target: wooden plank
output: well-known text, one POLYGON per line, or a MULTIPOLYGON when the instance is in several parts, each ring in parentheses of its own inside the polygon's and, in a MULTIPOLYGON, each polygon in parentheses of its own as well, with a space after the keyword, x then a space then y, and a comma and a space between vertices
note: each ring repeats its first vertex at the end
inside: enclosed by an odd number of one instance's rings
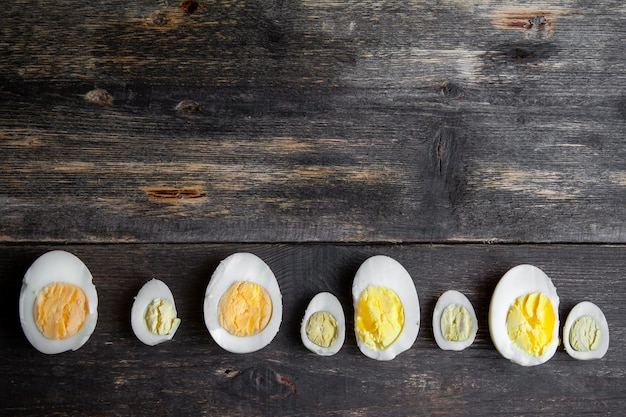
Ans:
POLYGON ((13 1, 0 16, 2 63, 0 67, 0 240, 7 242, 333 242, 458 242, 623 242, 626 235, 626 172, 623 136, 626 119, 625 11, 619 2, 602 1, 589 5, 551 0, 534 6, 490 1, 401 2, 224 2, 205 4, 109 0, 95 3, 63 0, 52 2, 13 1))
POLYGON ((385 245, 86 245, 57 247, 77 254, 91 270, 99 295, 99 322, 89 342, 78 351, 57 355, 41 355, 26 342, 19 325, 17 305, 22 276, 32 261, 52 247, 47 245, 5 245, 0 246, 1 307, 0 406, 1 415, 156 415, 167 414, 202 415, 422 415, 619 415, 626 405, 623 385, 626 369, 626 357, 622 348, 626 335, 626 323, 622 309, 626 292, 626 252, 623 246, 583 245, 385 245), (520 263, 536 264, 552 278, 559 294, 561 322, 573 305, 585 299, 597 303, 606 314, 611 334, 610 348, 604 359, 593 361, 573 361, 560 346, 553 359, 542 365, 526 369, 501 358, 491 343, 487 325, 488 302, 495 285, 504 272, 520 263), (280 333, 268 347, 256 353, 241 355, 226 353, 213 342, 203 323, 202 299, 209 277, 221 259, 236 251, 250 251, 262 257, 275 272, 283 295, 284 311, 280 333), (413 277, 420 299, 422 318, 420 333, 413 347, 390 362, 377 362, 359 353, 352 331, 351 282, 360 263, 373 254, 388 254, 402 263, 413 277), (144 282, 154 277, 166 281, 174 293, 182 324, 173 341, 153 347, 140 344, 129 327, 129 313, 134 296, 144 282), (317 357, 302 346, 297 329, 309 299, 318 291, 332 291, 342 303, 349 323, 344 348, 333 357, 317 357), (474 345, 461 352, 440 351, 434 341, 431 324, 433 307, 439 295, 450 288, 465 292, 475 307, 480 327, 474 345))

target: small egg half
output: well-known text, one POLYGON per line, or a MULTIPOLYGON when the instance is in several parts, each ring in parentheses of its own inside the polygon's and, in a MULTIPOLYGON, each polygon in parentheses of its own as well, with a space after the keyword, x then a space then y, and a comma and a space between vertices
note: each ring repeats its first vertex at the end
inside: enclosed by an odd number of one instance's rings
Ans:
POLYGON ((434 308, 432 325, 434 337, 437 344, 442 350, 448 350, 459 351, 464 349, 471 345, 475 339, 478 327, 478 323, 474 308, 468 298, 460 292, 455 290, 448 290, 441 295, 434 308))
POLYGON ((352 293, 354 308, 354 325, 357 344, 362 353, 368 357, 378 360, 392 360, 399 354, 410 348, 416 340, 420 324, 420 312, 418 296, 413 280, 405 268, 397 261, 387 256, 377 255, 366 260, 358 269, 352 285, 352 293))
POLYGON ((559 317, 558 313, 559 299, 556 289, 551 280, 541 269, 531 265, 518 265, 505 273, 498 283, 491 298, 489 313, 489 327, 492 340, 496 348, 502 356, 522 366, 535 366, 546 362, 553 356, 559 343, 559 317))
POLYGON ((235 253, 222 260, 209 281, 205 294, 204 303, 204 318, 206 326, 216 343, 224 349, 233 353, 250 353, 261 349, 269 344, 277 334, 282 320, 282 297, 278 283, 273 272, 263 260, 251 253, 235 253))
POLYGON ((28 269, 24 277, 19 300, 19 312, 21 325, 25 335, 34 348, 45 354, 55 354, 71 350, 77 350, 87 342, 96 327, 98 299, 92 276, 85 264, 76 256, 66 251, 54 250, 41 255, 28 269))
POLYGON ((575 359, 583 360, 600 359, 606 354, 609 346, 609 330, 607 321, 601 309, 596 305, 588 301, 584 301, 576 305, 570 312, 565 322, 563 330, 563 339, 565 348, 568 354, 575 359))
POLYGON ((136 296, 131 309, 131 326, 137 338, 146 345, 152 346, 172 339, 180 324, 181 320, 177 317, 177 313, 173 295, 168 286, 162 281, 156 279, 152 279, 144 284, 136 296))
POLYGON ((343 309, 338 299, 332 294, 328 292, 321 292, 312 298, 305 312, 301 325, 301 338, 305 347, 311 351, 321 356, 330 356, 335 354, 342 348, 345 338, 345 317, 343 309))

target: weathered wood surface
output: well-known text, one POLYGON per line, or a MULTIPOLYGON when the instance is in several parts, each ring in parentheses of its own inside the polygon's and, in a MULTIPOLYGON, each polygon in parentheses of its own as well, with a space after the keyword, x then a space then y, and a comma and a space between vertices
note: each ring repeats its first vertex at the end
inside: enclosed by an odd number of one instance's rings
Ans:
POLYGON ((59 246, 80 256, 92 271, 100 300, 98 325, 91 339, 79 351, 57 355, 42 355, 32 348, 21 333, 16 305, 23 273, 34 259, 53 246, 0 246, 0 275, 2 279, 0 333, 2 352, 0 359, 0 414, 16 416, 41 415, 219 415, 223 416, 274 415, 304 416, 321 415, 403 415, 544 415, 620 415, 626 406, 626 393, 623 383, 626 371, 626 320, 622 310, 626 300, 626 249, 622 246, 582 245, 403 245, 397 246, 331 245, 107 245, 59 246), (532 263, 542 268, 554 281, 559 295, 561 321, 577 302, 590 299, 603 309, 610 326, 611 342, 606 358, 595 361, 575 361, 560 347, 551 361, 529 369, 515 365, 498 355, 490 339, 487 324, 488 302, 500 275, 518 263, 532 263), (203 323, 202 299, 209 278, 219 261, 234 251, 250 251, 262 257, 275 272, 283 294, 284 312, 280 332, 271 344, 259 352, 241 355, 224 352, 211 338, 203 323), (352 329, 351 282, 360 263, 373 254, 387 254, 399 260, 413 277, 420 299, 422 318, 420 333, 413 347, 388 363, 365 358, 358 350, 352 329), (135 339, 128 320, 134 295, 146 280, 155 277, 166 281, 173 290, 182 324, 172 341, 151 348, 135 339), (346 312, 348 331, 343 349, 333 357, 318 357, 302 347, 298 326, 309 299, 320 290, 336 293, 346 312), (475 343, 463 352, 440 351, 432 336, 432 311, 438 296, 451 287, 466 293, 476 309, 480 327, 475 343))
POLYGON ((621 1, 581 2, 577 1, 515 2, 485 1, 259 1, 181 2, 172 0, 38 1, 9 1, 0 12, 0 240, 8 242, 300 242, 304 241, 403 242, 499 241, 510 242, 624 242, 626 234, 626 151, 623 138, 626 126, 626 9, 621 1))
POLYGON ((621 415, 626 407, 624 337, 626 210, 626 8, 621 0, 520 2, 488 0, 396 1, 229 0, 219 1, 166 0, 38 1, 12 0, 0 8, 0 312, 0 415, 603 415, 621 415), (319 358, 302 348, 296 331, 308 299, 319 290, 337 293, 351 322, 349 284, 361 261, 376 253, 387 253, 402 262, 413 276, 422 302, 422 328, 414 348, 389 363, 378 363, 361 355, 350 332, 343 350, 333 358, 319 358), (601 361, 575 362, 560 348, 552 361, 528 370, 502 360, 490 342, 486 324, 488 300, 498 279, 509 267, 526 262, 538 265, 554 279, 561 298, 561 319, 577 301, 593 300, 605 311, 611 331, 610 352, 601 361), (48 357, 35 351, 22 335, 16 312, 22 276, 33 259, 51 248, 64 248, 79 255, 93 272, 100 297, 100 320, 91 341, 77 352, 48 357), (223 256, 244 249, 261 255, 275 271, 284 295, 285 315, 279 335, 268 348, 250 355, 231 355, 217 347, 203 325, 200 301, 209 276, 223 256), (145 280, 154 277, 167 281, 175 295, 184 324, 172 342, 152 348, 139 344, 127 323, 132 298, 145 280), (461 353, 440 352, 432 338, 431 315, 437 296, 451 287, 465 292, 476 306, 481 326, 475 345, 461 353))

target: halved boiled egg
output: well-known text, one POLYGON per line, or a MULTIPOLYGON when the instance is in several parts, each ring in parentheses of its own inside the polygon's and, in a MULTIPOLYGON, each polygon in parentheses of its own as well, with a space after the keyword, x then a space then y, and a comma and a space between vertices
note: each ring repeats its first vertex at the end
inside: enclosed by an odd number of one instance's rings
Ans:
POLYGON ((418 296, 413 280, 405 268, 397 261, 387 256, 377 255, 368 259, 360 266, 353 281, 352 292, 354 307, 354 324, 357 343, 362 353, 371 358, 378 360, 390 360, 411 347, 415 341, 419 330, 420 320, 420 313, 418 296))
POLYGON ((136 336, 139 340, 147 345, 153 346, 172 339, 181 322, 178 317, 172 293, 168 286, 162 281, 156 279, 152 279, 144 284, 136 296, 131 309, 131 326, 136 336))
POLYGON ((339 301, 333 294, 326 292, 322 292, 313 297, 306 310, 301 325, 301 338, 304 345, 311 351, 322 356, 328 356, 336 354, 342 348, 345 338, 345 317, 343 309, 339 301))
POLYGON ((465 349, 473 343, 478 329, 478 323, 474 309, 471 303, 467 297, 459 291, 449 290, 442 294, 435 305, 432 324, 434 337, 437 344, 442 350, 448 350, 459 351, 465 349))
POLYGON ((28 269, 24 277, 19 300, 19 314, 23 331, 30 343, 39 351, 46 354, 54 354, 77 349, 85 344, 95 329, 97 321, 98 298, 91 273, 82 261, 74 255, 65 251, 55 250, 41 255, 28 269))
POLYGON ((235 353, 247 353, 257 351, 270 343, 278 332, 282 319, 282 298, 276 277, 267 264, 257 256, 250 253, 235 253, 223 260, 216 269, 210 280, 206 290, 204 302, 204 317, 206 326, 216 343, 226 350, 235 353))
POLYGON ((525 366, 532 366, 541 364, 549 360, 555 354, 559 341, 559 317, 558 313, 559 299, 556 289, 551 280, 541 269, 531 265, 519 265, 509 270, 500 280, 495 289, 491 300, 489 312, 489 327, 492 340, 495 346, 501 355, 515 363, 525 366))
POLYGON ((590 302, 585 301, 576 305, 570 312, 565 322, 563 333, 563 338, 565 349, 571 357, 581 360, 600 359, 606 354, 609 346, 609 330, 607 321, 601 309, 596 305, 590 302))

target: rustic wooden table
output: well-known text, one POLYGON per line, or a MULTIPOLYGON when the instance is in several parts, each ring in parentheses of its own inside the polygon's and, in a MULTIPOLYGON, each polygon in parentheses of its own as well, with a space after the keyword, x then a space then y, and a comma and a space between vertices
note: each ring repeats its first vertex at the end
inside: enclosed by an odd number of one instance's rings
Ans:
POLYGON ((621 1, 390 1, 159 0, 43 1, 9 0, 0 11, 0 345, 0 415, 50 415, 288 415, 621 415, 626 407, 626 318, 622 309, 626 301, 626 8, 621 1), (550 362, 526 369, 501 357, 491 342, 487 324, 488 303, 497 281, 510 267, 523 263, 538 265, 553 279, 559 293, 561 322, 575 303, 588 299, 603 308, 612 334, 609 351, 601 361, 575 361, 560 347, 550 362), (36 257, 55 248, 77 254, 91 270, 100 298, 98 327, 86 345, 74 352, 43 356, 28 343, 20 327, 17 307, 23 274, 36 257), (269 346, 255 353, 236 355, 217 347, 203 324, 203 291, 220 260, 237 251, 255 252, 273 268, 283 294, 284 314, 279 334, 269 346), (390 254, 410 272, 421 299, 421 331, 413 347, 388 363, 362 356, 354 338, 350 286, 359 264, 373 254, 390 254), (129 314, 134 294, 150 277, 167 281, 175 296, 183 324, 173 340, 152 348, 141 344, 130 329, 129 314), (334 357, 318 357, 303 347, 297 330, 309 299, 319 291, 335 292, 347 313, 348 331, 344 348, 334 357), (450 288, 464 292, 475 305, 480 325, 475 344, 461 352, 440 351, 432 337, 432 310, 439 295, 450 288))

